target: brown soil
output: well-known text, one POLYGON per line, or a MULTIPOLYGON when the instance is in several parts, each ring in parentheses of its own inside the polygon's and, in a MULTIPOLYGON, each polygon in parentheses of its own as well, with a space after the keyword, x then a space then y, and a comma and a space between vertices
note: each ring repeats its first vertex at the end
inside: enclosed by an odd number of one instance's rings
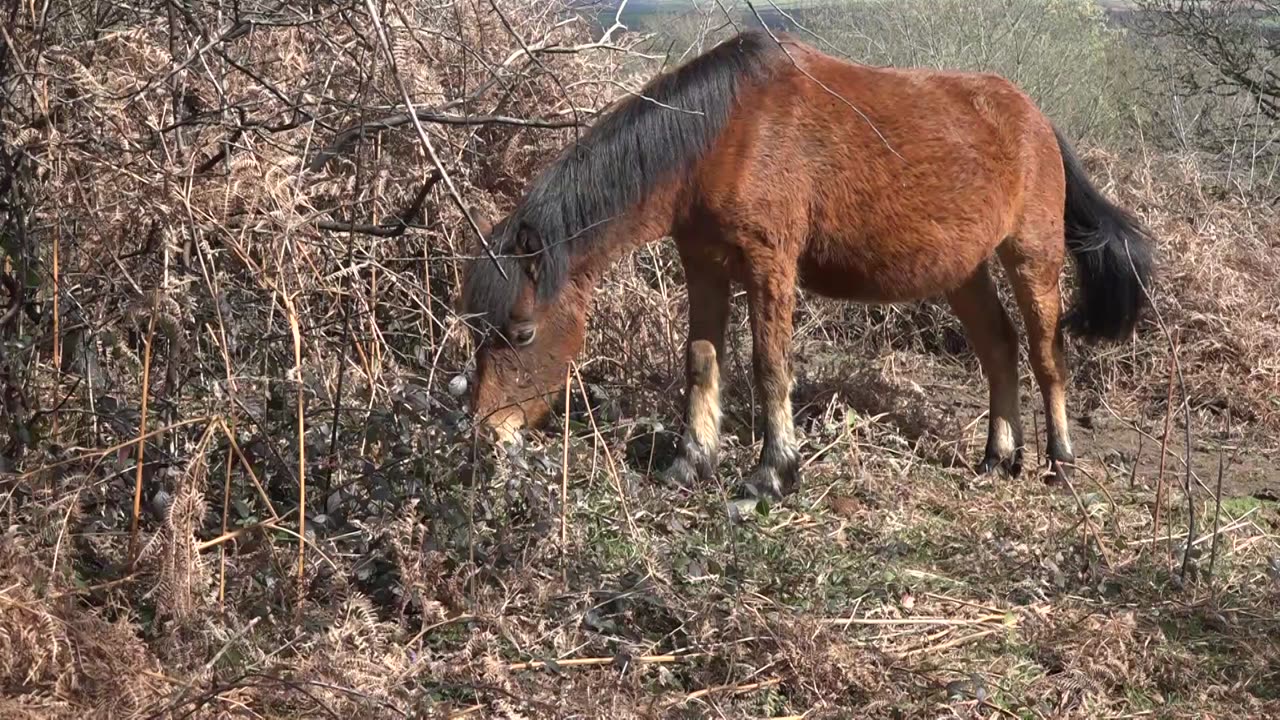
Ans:
MULTIPOLYGON (((898 426, 905 435, 918 441, 938 443, 941 450, 933 459, 953 467, 974 465, 980 458, 985 437, 986 384, 975 362, 962 356, 948 358, 898 351, 875 358, 858 358, 822 343, 815 343, 799 354, 796 405, 800 417, 828 404, 837 394, 852 410, 865 415, 889 413, 885 420, 898 426)), ((1072 437, 1082 471, 1115 482, 1133 481, 1154 487, 1159 476, 1163 417, 1134 419, 1119 417, 1097 399, 1070 387, 1075 393, 1069 404, 1072 437), (1137 457, 1137 473, 1132 470, 1137 457)), ((1224 459, 1223 498, 1250 497, 1266 500, 1280 499, 1280 467, 1275 440, 1262 428, 1246 425, 1234 428, 1224 459)), ((1204 492, 1216 486, 1222 433, 1193 413, 1191 462, 1192 480, 1204 492)), ((1043 412, 1036 387, 1023 367, 1023 422, 1028 439, 1037 432, 1037 442, 1028 442, 1027 471, 1039 466, 1043 449, 1043 412)), ((1177 399, 1166 448, 1164 470, 1166 481, 1181 487, 1185 481, 1186 435, 1177 399)))

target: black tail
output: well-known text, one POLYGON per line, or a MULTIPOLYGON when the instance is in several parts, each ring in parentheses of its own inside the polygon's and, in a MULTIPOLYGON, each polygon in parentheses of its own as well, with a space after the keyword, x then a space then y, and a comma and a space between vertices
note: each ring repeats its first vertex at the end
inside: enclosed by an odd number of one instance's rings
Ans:
POLYGON ((1065 317, 1065 324, 1074 334, 1088 339, 1119 340, 1131 334, 1142 312, 1149 303, 1148 293, 1153 266, 1152 235, 1132 213, 1109 202, 1091 183, 1079 159, 1060 131, 1055 129, 1065 171, 1066 193, 1064 213, 1066 244, 1077 264, 1080 288, 1076 304, 1065 317))

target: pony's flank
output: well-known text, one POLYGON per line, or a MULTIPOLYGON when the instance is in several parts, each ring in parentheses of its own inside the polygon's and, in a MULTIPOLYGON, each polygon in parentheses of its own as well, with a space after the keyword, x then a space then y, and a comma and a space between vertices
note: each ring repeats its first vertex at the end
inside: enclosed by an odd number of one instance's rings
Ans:
POLYGON ((504 279, 493 262, 485 258, 473 265, 463 298, 468 312, 483 316, 482 320, 500 327, 510 315, 523 279, 520 256, 535 255, 538 298, 544 302, 554 296, 566 282, 571 259, 601 235, 599 231, 659 186, 689 172, 719 136, 736 107, 741 89, 766 78, 779 59, 786 57, 774 39, 765 32, 746 32, 650 82, 640 92, 619 103, 535 179, 516 208, 494 229, 490 241, 508 278, 504 279))

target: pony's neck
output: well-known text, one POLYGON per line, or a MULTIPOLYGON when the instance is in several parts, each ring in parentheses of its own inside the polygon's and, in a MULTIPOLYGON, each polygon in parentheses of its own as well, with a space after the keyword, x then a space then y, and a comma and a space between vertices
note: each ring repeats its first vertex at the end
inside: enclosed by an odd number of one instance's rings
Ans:
POLYGON ((670 183, 657 188, 641 201, 600 229, 596 241, 585 244, 580 255, 573 260, 571 274, 575 282, 593 290, 612 266, 624 256, 643 245, 655 242, 670 234, 674 219, 677 190, 676 183, 670 183))

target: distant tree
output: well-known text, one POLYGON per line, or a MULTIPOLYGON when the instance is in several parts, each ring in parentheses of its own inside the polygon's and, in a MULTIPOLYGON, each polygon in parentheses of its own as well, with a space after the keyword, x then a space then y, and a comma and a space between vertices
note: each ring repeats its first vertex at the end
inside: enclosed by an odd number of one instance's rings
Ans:
POLYGON ((789 14, 809 31, 799 33, 822 48, 868 64, 993 72, 1010 79, 1031 95, 1065 132, 1078 140, 1104 144, 1122 139, 1134 115, 1133 88, 1138 86, 1135 57, 1125 40, 1126 32, 1109 24, 1102 7, 1094 0, 865 0, 858 2, 816 4, 789 14))
POLYGON ((1280 121, 1280 0, 1138 0, 1144 14, 1138 25, 1140 31, 1155 39, 1172 42, 1172 49, 1185 51, 1178 58, 1190 60, 1170 69, 1174 81, 1174 91, 1185 97, 1214 96, 1246 99, 1267 122, 1280 121))

